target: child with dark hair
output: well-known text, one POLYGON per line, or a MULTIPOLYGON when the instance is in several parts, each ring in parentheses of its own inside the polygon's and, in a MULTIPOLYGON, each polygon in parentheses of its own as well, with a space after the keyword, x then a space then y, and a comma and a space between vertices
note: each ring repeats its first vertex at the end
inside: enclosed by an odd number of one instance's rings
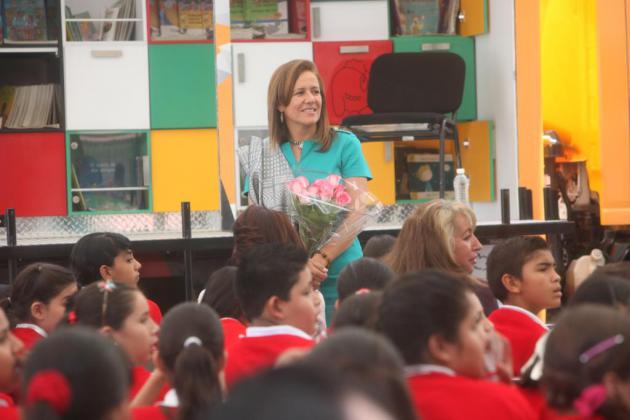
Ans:
POLYGON ((336 330, 329 338, 315 346, 303 361, 308 365, 323 368, 331 368, 343 375, 346 380, 353 383, 365 392, 386 411, 398 420, 415 420, 416 416, 411 401, 403 373, 404 363, 400 355, 390 342, 382 336, 374 332, 362 328, 348 327, 340 331, 336 330))
MULTIPOLYGON (((294 246, 301 249, 306 249, 288 214, 256 205, 249 205, 236 219, 233 226, 234 240, 232 255, 227 263, 238 266, 244 255, 254 248, 263 244, 278 243, 294 246)), ((327 268, 317 267, 312 257, 308 263, 313 279, 313 286, 316 290, 313 295, 318 311, 318 325, 313 338, 317 339, 325 337, 326 329, 326 319, 332 315, 332 306, 327 310, 323 294, 319 291, 321 282, 326 278, 327 268)))
POLYGON ((492 325, 484 315, 483 308, 472 287, 463 279, 441 271, 426 270, 405 275, 393 283, 385 290, 380 310, 380 322, 383 333, 391 340, 401 353, 406 364, 407 380, 418 416, 425 420, 438 419, 477 419, 510 420, 535 418, 530 406, 516 388, 505 384, 483 380, 497 368, 493 365, 503 361, 496 356, 491 360, 494 336, 492 325))
POLYGON ((129 418, 127 403, 127 396, 129 381, 125 362, 120 352, 109 342, 92 331, 76 328, 56 332, 35 346, 25 364, 23 386, 23 419, 28 420, 82 419, 107 420, 121 420, 129 418))
POLYGON ((225 347, 226 349, 230 347, 241 337, 245 334, 246 325, 246 320, 235 292, 235 285, 237 272, 237 268, 233 266, 226 266, 212 273, 201 296, 200 303, 207 305, 215 311, 219 315, 223 331, 225 347))
POLYGON ((75 299, 75 319, 76 324, 89 327, 97 330, 103 335, 109 338, 120 347, 127 356, 132 368, 133 379, 130 390, 130 397, 134 398, 151 374, 143 366, 150 361, 154 347, 157 343, 157 337, 158 327, 149 315, 149 307, 146 299, 140 290, 128 285, 102 281, 86 286, 80 290, 75 299))
POLYGON ((230 393, 226 402, 211 419, 216 420, 254 419, 261 420, 394 420, 396 418, 387 412, 375 401, 354 383, 346 381, 344 375, 324 366, 312 366, 304 364, 297 364, 266 371, 245 380, 236 385, 230 393))
MULTIPOLYGON (((135 259, 131 246, 131 241, 123 235, 111 232, 99 232, 88 234, 79 239, 72 249, 70 257, 70 266, 75 275, 77 281, 82 287, 100 280, 121 283, 137 288, 140 277, 141 264, 135 259)), ((147 299, 149 305, 151 318, 159 325, 163 315, 158 305, 151 300, 147 299)))
POLYGON ((394 279, 395 274, 387 265, 373 258, 362 258, 352 262, 344 267, 337 280, 338 301, 336 306, 342 303, 344 299, 352 295, 361 289, 367 289, 371 291, 382 290, 390 281, 394 279))
POLYGON ((26 352, 38 341, 54 330, 64 317, 69 303, 77 290, 77 284, 71 272, 67 269, 57 265, 45 263, 35 263, 27 266, 17 276, 11 288, 10 297, 2 301, 1 305, 7 314, 13 326, 12 333, 24 343, 26 352))
POLYGON ((590 303, 603 305, 624 310, 630 310, 630 280, 607 274, 605 271, 596 270, 582 283, 571 297, 568 303, 569 306, 573 306, 590 303))
POLYGON ((379 308, 382 298, 382 292, 371 292, 364 288, 365 292, 360 291, 344 300, 338 308, 333 319, 332 329, 335 331, 345 327, 362 327, 374 331, 378 329, 378 314, 379 308))
POLYGON ((175 418, 181 420, 195 419, 198 413, 206 413, 222 401, 222 388, 219 377, 224 365, 223 336, 218 316, 213 310, 206 306, 192 303, 181 303, 170 310, 165 316, 161 327, 159 344, 156 359, 157 367, 164 372, 174 386, 167 394, 159 406, 142 407, 134 409, 134 420, 175 418))
POLYGON ((537 341, 548 329, 537 314, 543 310, 557 307, 561 305, 562 288, 554 259, 549 247, 543 239, 537 236, 517 236, 504 241, 494 246, 487 260, 487 275, 489 287, 502 305, 488 316, 496 329, 510 341, 513 354, 513 374, 518 377, 522 367, 532 355, 537 341))
POLYGON ((316 327, 316 310, 313 298, 313 289, 311 273, 307 266, 309 256, 303 249, 281 244, 266 244, 253 249, 244 256, 238 268, 235 290, 245 315, 250 322, 244 337, 231 347, 227 349, 228 355, 225 373, 228 388, 239 380, 271 366, 284 351, 294 348, 308 348, 314 344, 312 337, 316 327))
POLYGON ((391 251, 397 239, 393 236, 388 234, 379 234, 371 237, 366 243, 363 249, 363 256, 368 258, 381 259, 391 251))
POLYGON ((549 335, 546 345, 542 383, 545 388, 548 404, 563 414, 574 415, 570 418, 618 420, 630 418, 630 318, 619 311, 599 305, 580 305, 567 309, 562 315, 549 335))
POLYGON ((12 397, 10 395, 17 391, 20 385, 20 374, 21 360, 23 352, 23 343, 11 333, 10 324, 3 310, 0 308, 0 418, 8 420, 15 420, 19 419, 18 412, 12 397))

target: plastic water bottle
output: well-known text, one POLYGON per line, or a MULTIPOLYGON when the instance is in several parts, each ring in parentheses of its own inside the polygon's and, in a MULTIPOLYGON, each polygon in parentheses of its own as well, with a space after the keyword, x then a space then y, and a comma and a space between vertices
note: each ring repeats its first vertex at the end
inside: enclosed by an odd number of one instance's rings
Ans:
POLYGON ((464 168, 458 168, 456 171, 456 175, 453 182, 454 184, 454 194, 455 200, 469 205, 469 187, 470 183, 464 168))

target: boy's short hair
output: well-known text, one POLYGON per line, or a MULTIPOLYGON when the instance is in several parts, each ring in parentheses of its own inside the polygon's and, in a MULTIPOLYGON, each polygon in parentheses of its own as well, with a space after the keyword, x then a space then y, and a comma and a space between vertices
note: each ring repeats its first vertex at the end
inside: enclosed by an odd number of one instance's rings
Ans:
POLYGON ((395 277, 394 272, 387 265, 376 259, 363 257, 346 265, 339 275, 337 281, 337 289, 339 302, 341 302, 361 289, 368 289, 372 291, 381 290, 395 277))
POLYGON ((487 276, 488 284, 494 295, 498 300, 503 301, 507 298, 508 292, 501 280, 504 274, 508 274, 521 279, 523 266, 529 261, 535 252, 540 251, 550 251, 549 245, 541 237, 535 236, 517 236, 508 239, 494 246, 488 257, 486 265, 487 269, 487 276))
POLYGON ((100 267, 103 265, 112 266, 116 257, 120 252, 130 250, 131 248, 131 242, 128 238, 121 234, 112 232, 99 232, 88 234, 79 239, 72 249, 70 257, 70 266, 75 276, 78 283, 82 286, 101 280, 100 267))
POLYGON ((396 240, 394 236, 387 234, 380 234, 372 237, 367 241, 363 249, 364 256, 372 258, 379 259, 383 257, 389 253, 393 247, 396 240))
POLYGON ((235 290, 245 315, 250 321, 259 317, 262 313, 266 303, 271 297, 276 296, 283 300, 288 300, 291 288, 297 283, 299 275, 306 267, 308 260, 308 255, 306 251, 295 246, 275 243, 258 246, 247 252, 241 261, 237 271, 235 290))
POLYGON ((469 310, 470 303, 468 302, 467 293, 475 293, 465 277, 439 270, 430 269, 406 274, 388 285, 385 289, 379 311, 379 321, 382 333, 391 340, 400 352, 407 365, 427 363, 428 342, 432 335, 440 335, 449 342, 457 341, 458 327, 465 318, 469 310))

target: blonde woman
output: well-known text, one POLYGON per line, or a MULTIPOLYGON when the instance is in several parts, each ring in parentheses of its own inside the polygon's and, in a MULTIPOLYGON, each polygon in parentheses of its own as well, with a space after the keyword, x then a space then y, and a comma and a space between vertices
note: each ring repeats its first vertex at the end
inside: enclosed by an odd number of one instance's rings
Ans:
POLYGON ((437 269, 452 273, 466 276, 472 283, 486 313, 490 312, 496 308, 497 304, 488 287, 483 283, 471 275, 482 245, 474 233, 476 225, 476 217, 472 209, 465 204, 453 201, 438 199, 419 206, 405 221, 392 250, 383 260, 399 275, 430 268, 437 269))

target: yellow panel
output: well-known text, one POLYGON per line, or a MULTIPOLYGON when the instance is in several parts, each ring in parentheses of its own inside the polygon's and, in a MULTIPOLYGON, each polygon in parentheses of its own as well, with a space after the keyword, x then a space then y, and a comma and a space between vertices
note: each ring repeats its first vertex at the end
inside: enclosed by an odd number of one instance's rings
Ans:
POLYGON ((491 161, 493 157, 490 138, 491 126, 489 121, 473 121, 475 122, 463 123, 458 124, 460 143, 460 147, 462 154, 462 163, 470 179, 470 200, 474 202, 493 201, 494 179, 494 174, 492 169, 494 162, 491 161), (468 146, 464 147, 465 140, 468 140, 468 146))
POLYGON ((461 0, 460 13, 464 15, 464 20, 460 23, 459 30, 459 34, 463 36, 473 36, 482 34, 488 32, 488 29, 486 23, 486 0, 461 0))
POLYGON ((626 28, 630 20, 630 11, 624 0, 597 0, 597 14, 598 52, 600 75, 600 134, 601 144, 602 188, 600 196, 601 222, 605 225, 630 224, 630 163, 630 140, 629 119, 630 109, 628 101, 629 81, 629 63, 627 57, 630 41, 626 28))
POLYGON ((197 129, 195 130, 160 130, 152 131, 151 140, 153 188, 153 207, 155 212, 180 211, 181 202, 188 200, 191 204, 191 210, 198 211, 219 210, 219 178, 218 149, 215 129, 197 129))
POLYGON ((376 195, 378 199, 386 205, 395 204, 395 183, 393 142, 369 142, 367 143, 362 143, 363 152, 373 176, 373 179, 368 184, 370 192, 376 195), (387 153, 386 148, 390 148, 387 153))

